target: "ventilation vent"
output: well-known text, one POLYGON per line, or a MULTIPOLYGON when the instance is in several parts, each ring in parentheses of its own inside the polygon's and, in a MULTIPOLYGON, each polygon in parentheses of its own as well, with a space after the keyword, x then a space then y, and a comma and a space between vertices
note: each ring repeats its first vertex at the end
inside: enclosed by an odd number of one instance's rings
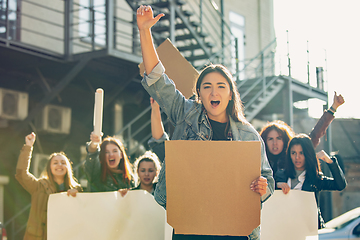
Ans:
POLYGON ((0 88, 0 118, 6 119, 17 120, 22 120, 26 118, 28 113, 28 93, 15 91, 13 90, 6 89, 0 88))
POLYGON ((42 130, 47 132, 56 133, 61 133, 68 134, 70 133, 71 123, 71 108, 52 105, 46 105, 43 110, 41 116, 37 117, 36 122, 35 121, 38 130, 42 130))

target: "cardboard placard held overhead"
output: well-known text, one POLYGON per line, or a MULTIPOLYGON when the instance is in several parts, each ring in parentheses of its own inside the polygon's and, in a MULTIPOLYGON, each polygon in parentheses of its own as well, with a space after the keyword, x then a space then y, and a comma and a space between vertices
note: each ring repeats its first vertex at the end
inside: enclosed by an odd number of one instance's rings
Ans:
MULTIPOLYGON (((193 88, 196 80, 199 75, 198 71, 186 60, 178 50, 171 42, 169 39, 166 39, 156 50, 161 61, 165 68, 165 72, 169 78, 173 80, 177 88, 186 98, 190 98, 193 94, 193 88)), ((140 75, 143 76, 145 71, 144 63, 140 63, 139 66, 140 71, 140 75)))
POLYGON ((260 142, 256 141, 243 142, 239 141, 204 141, 174 140, 165 142, 167 197, 167 221, 174 229, 177 234, 215 235, 248 236, 260 223, 260 195, 250 189, 251 182, 260 176, 261 154, 261 147, 260 142))

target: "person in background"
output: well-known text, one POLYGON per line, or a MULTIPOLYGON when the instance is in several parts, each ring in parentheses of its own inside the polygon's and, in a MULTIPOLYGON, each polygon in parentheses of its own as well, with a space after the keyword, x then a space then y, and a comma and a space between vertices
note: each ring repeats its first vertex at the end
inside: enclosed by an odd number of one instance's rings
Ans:
MULTIPOLYGON (((151 151, 146 151, 144 154, 139 157, 138 157, 134 163, 135 168, 134 171, 137 175, 136 178, 138 185, 137 187, 133 188, 129 190, 145 190, 154 195, 154 192, 156 187, 157 181, 157 177, 160 170, 161 169, 160 162, 156 154, 151 151)), ((129 189, 124 189, 120 189, 119 191, 122 196, 125 196, 126 194, 129 189)))
MULTIPOLYGON (((295 134, 292 128, 284 122, 279 120, 274 120, 276 121, 269 122, 264 126, 260 132, 260 134, 265 144, 266 152, 269 162, 274 174, 279 170, 284 168, 288 143, 295 135, 295 134)), ((324 112, 322 116, 318 121, 313 129, 309 135, 315 149, 320 143, 320 138, 324 136, 328 127, 334 119, 334 114, 338 108, 340 106, 345 102, 342 94, 338 95, 335 91, 332 106, 328 110, 324 112)))
POLYGON ((31 194, 31 207, 24 237, 24 240, 41 239, 47 239, 47 205, 50 194, 62 192, 67 192, 67 195, 75 197, 77 192, 81 192, 82 188, 73 175, 73 171, 70 161, 63 152, 56 152, 50 155, 49 160, 39 179, 29 172, 31 162, 33 147, 36 137, 35 133, 33 132, 25 137, 25 144, 22 148, 19 156, 16 168, 16 173, 15 177, 20 184, 31 194))
POLYGON ((340 191, 346 187, 347 183, 344 175, 335 156, 330 158, 326 152, 322 150, 316 154, 313 145, 313 143, 308 135, 304 134, 300 134, 291 139, 288 147, 286 157, 285 169, 278 171, 275 176, 277 187, 281 189, 286 195, 291 189, 314 192, 318 208, 318 227, 320 228, 324 227, 324 222, 322 218, 319 206, 319 192, 324 190, 331 191, 335 190, 340 191), (323 175, 321 171, 319 159, 323 160, 328 165, 332 175, 332 178, 323 175))
MULTIPOLYGON (((262 202, 266 200, 272 193, 274 188, 274 183, 271 169, 266 157, 264 145, 260 136, 243 115, 243 110, 240 97, 230 72, 223 65, 212 65, 205 68, 201 73, 197 81, 196 86, 197 100, 186 99, 176 88, 173 82, 166 76, 162 63, 160 62, 153 43, 151 32, 151 28, 164 14, 153 17, 153 12, 150 6, 140 6, 137 11, 137 22, 139 30, 143 60, 145 68, 145 76, 142 82, 143 86, 156 101, 165 112, 171 122, 175 127, 172 140, 201 140, 206 141, 211 140, 256 141, 260 141, 262 145, 261 152, 261 176, 255 179, 250 185, 251 190, 258 193, 262 202)), ((156 187, 154 196, 156 201, 166 209, 166 197, 165 160, 159 174, 159 181, 156 187)), ((248 239, 248 236, 220 236, 198 235, 188 235, 174 234, 172 239, 248 239)), ((251 239, 259 239, 259 227, 252 232, 251 239)), ((228 161, 236 161, 236 159, 228 159, 228 161)))
POLYGON ((84 168, 88 181, 89 192, 97 192, 116 191, 121 189, 134 187, 134 179, 131 165, 129 161, 123 145, 120 140, 114 137, 107 137, 101 141, 101 136, 97 135, 92 132, 90 136, 90 142, 87 143, 87 156, 84 164, 84 168))

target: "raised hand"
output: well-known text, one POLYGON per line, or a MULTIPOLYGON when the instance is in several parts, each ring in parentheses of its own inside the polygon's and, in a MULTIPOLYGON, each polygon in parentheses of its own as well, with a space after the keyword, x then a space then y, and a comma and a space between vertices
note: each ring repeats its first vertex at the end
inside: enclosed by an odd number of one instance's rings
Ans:
POLYGON ((151 7, 152 6, 147 6, 141 5, 137 10, 137 24, 140 31, 143 30, 150 29, 155 23, 159 21, 159 19, 165 15, 165 14, 162 13, 158 15, 154 18, 153 15, 153 11, 151 7))
POLYGON ((97 135, 93 132, 91 132, 90 137, 91 142, 95 144, 97 144, 101 143, 102 138, 101 140, 101 138, 103 134, 101 132, 101 136, 97 135))
POLYGON ((150 98, 150 102, 152 110, 159 110, 159 105, 151 96, 150 98))
POLYGON ((35 133, 33 131, 32 133, 26 136, 25 139, 25 144, 28 146, 32 147, 34 144, 36 137, 35 133))
POLYGON ((334 97, 332 107, 335 110, 340 106, 343 104, 344 104, 345 101, 342 95, 340 94, 341 95, 337 95, 336 91, 334 91, 334 97))

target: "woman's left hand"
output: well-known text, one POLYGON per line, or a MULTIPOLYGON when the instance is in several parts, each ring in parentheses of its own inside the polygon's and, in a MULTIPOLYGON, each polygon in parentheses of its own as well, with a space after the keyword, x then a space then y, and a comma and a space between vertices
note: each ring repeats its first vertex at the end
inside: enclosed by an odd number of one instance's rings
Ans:
POLYGON ((260 196, 263 196, 267 191, 267 179, 261 176, 260 176, 252 182, 250 186, 251 190, 260 194, 260 196))
POLYGON ((332 164, 333 162, 333 161, 329 156, 324 150, 320 150, 322 151, 319 151, 316 155, 317 158, 322 160, 329 164, 332 164))
POLYGON ((70 195, 74 197, 76 197, 76 195, 78 192, 78 190, 76 189, 70 189, 67 191, 67 195, 70 196, 70 195))

